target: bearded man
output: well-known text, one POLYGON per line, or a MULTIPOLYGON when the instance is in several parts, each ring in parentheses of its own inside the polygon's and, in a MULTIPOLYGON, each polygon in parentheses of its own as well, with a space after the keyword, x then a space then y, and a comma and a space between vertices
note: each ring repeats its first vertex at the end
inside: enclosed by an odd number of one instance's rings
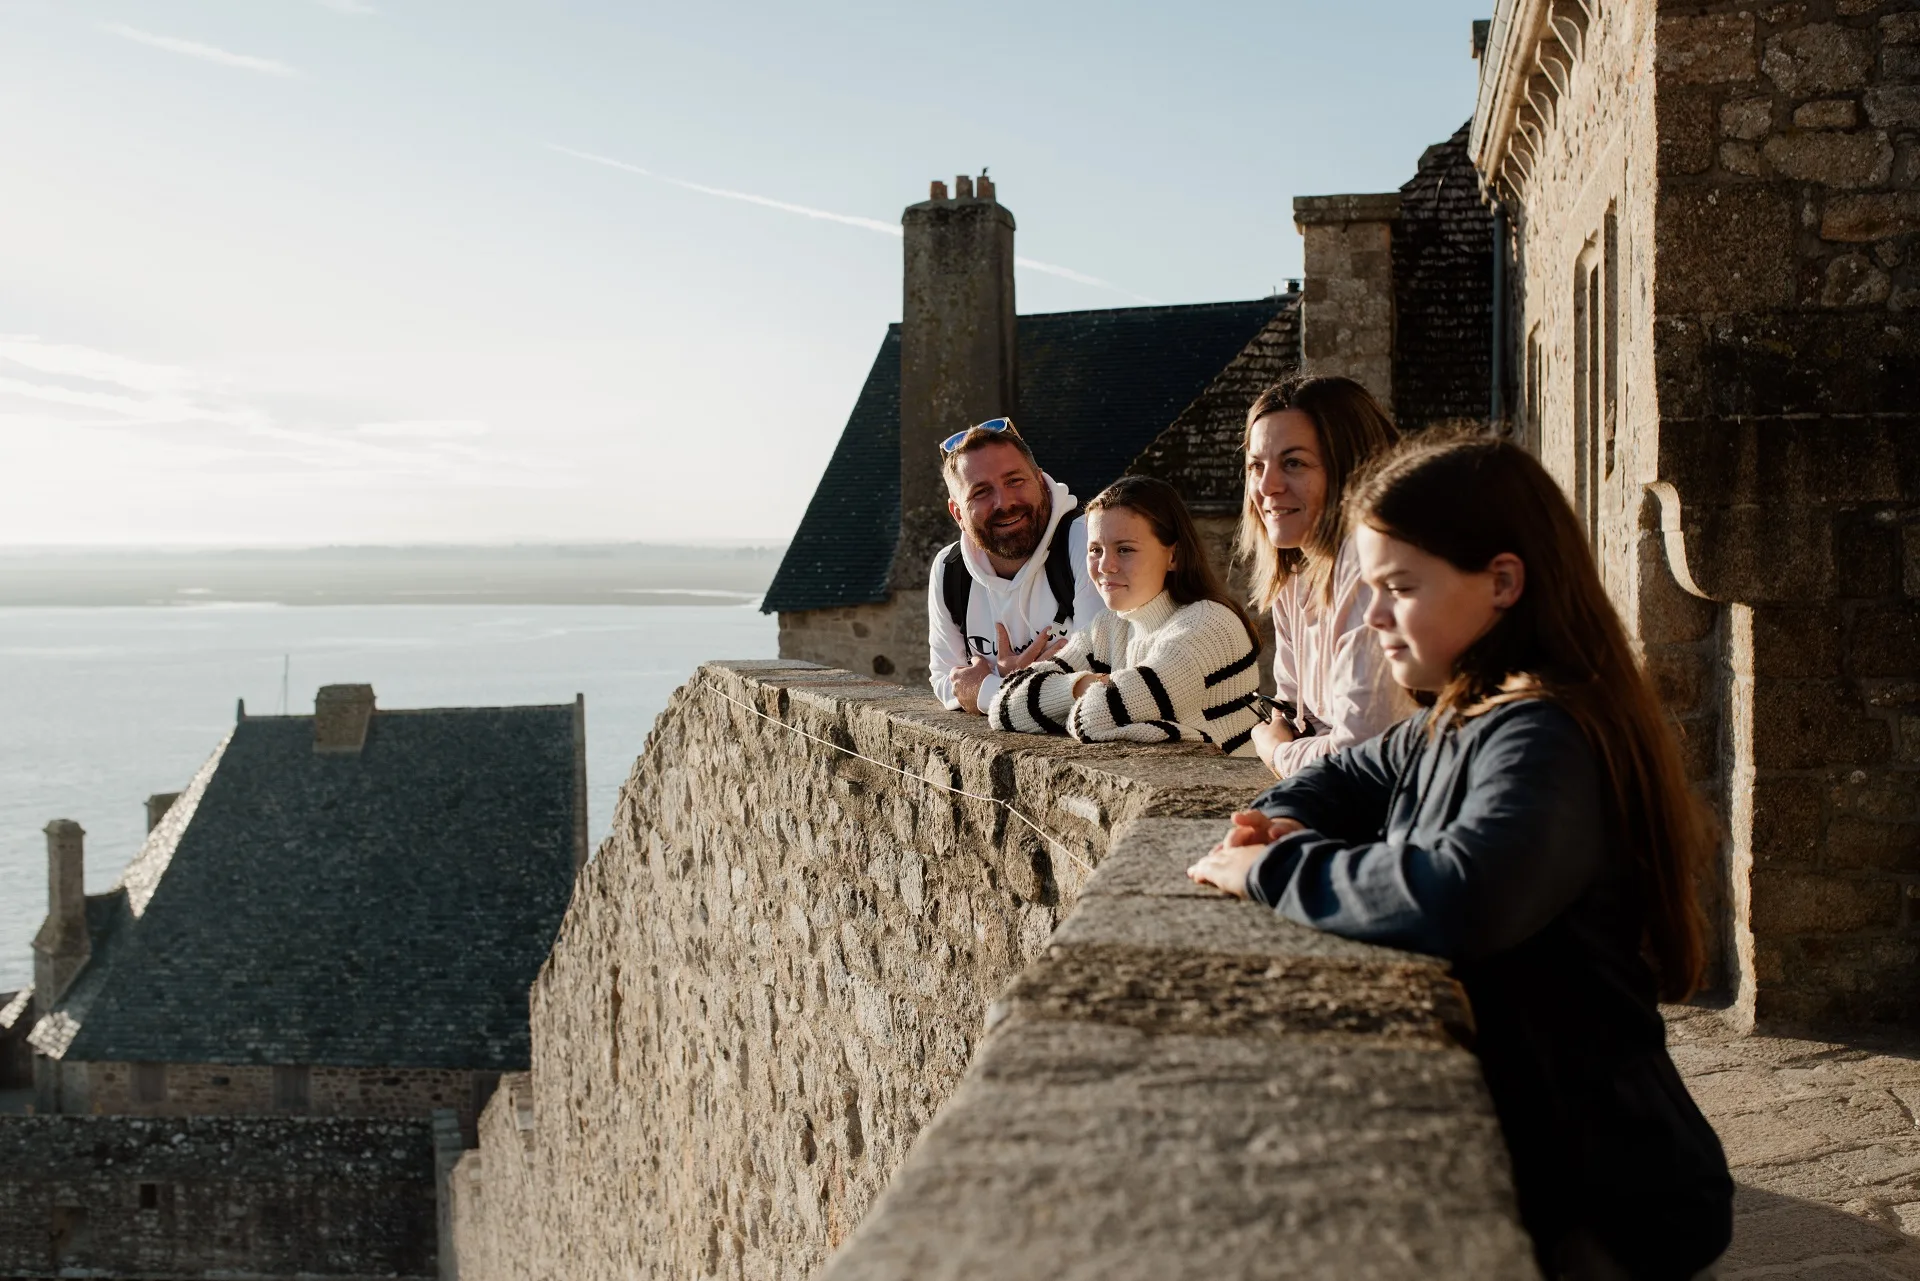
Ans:
POLYGON ((957 433, 941 444, 950 511, 962 536, 934 557, 928 591, 931 685, 947 708, 979 714, 989 705, 1003 677, 1059 651, 1070 631, 1089 622, 1104 607, 1087 574, 1085 522, 1069 489, 1043 473, 1010 419, 998 418, 957 433))

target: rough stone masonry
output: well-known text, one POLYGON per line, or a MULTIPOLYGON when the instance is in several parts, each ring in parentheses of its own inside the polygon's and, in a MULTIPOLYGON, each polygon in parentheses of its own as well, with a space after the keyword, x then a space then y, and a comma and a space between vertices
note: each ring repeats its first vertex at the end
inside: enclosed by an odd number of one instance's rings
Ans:
POLYGON ((462 1279, 808 1276, 859 1226, 936 1112, 954 1096, 868 1229, 846 1247, 835 1276, 901 1275, 899 1250, 915 1251, 914 1274, 1206 1276, 1528 1276, 1527 1246, 1514 1218, 1503 1149, 1473 1059, 1451 1037, 1460 998, 1435 962, 1290 931, 1261 909, 1187 892, 1172 863, 1266 778, 1258 765, 1180 746, 1133 751, 998 734, 900 687, 803 663, 709 663, 673 698, 621 795, 612 835, 587 870, 532 997, 533 1072, 505 1079, 451 1180, 457 1264, 462 1279), (1229 1208, 1212 1248, 1154 1226, 1212 1189, 1229 1208), (965 1187, 968 1199, 937 1239, 900 1226, 941 1216, 926 1189, 965 1187), (1216 982, 1261 997, 1258 1020, 1206 995, 1216 982), (1298 1230, 1316 1244, 1276 1263, 1273 1234, 1298 1230), (1147 817, 1151 824, 1109 861, 1109 834, 1147 817), (1028 814, 1063 844, 1052 848, 999 803, 1028 814), (1208 817, 1170 844, 1165 818, 1208 817), (987 1006, 1015 984, 983 1049, 987 1006), (1405 1211, 1369 1224, 1370 1196, 1405 1211))

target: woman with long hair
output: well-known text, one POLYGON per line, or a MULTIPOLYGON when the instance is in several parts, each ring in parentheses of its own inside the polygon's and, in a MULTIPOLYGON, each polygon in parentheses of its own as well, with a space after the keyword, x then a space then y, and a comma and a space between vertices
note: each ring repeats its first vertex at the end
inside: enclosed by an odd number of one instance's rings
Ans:
POLYGON ((1271 613, 1275 634, 1274 672, 1277 698, 1292 713, 1277 712, 1254 729, 1255 752, 1282 779, 1309 763, 1380 732, 1413 710, 1389 676, 1363 621, 1370 595, 1360 576, 1346 526, 1343 499, 1348 480, 1367 460, 1390 447, 1399 433, 1371 395, 1357 381, 1337 376, 1295 376, 1265 389, 1249 409, 1243 443, 1247 481, 1236 551, 1252 569, 1252 607, 1271 613))
POLYGON ((1213 743, 1229 754, 1252 755, 1252 729, 1262 721, 1253 703, 1257 690, 1257 633, 1219 580, 1180 494, 1163 480, 1127 475, 1087 503, 1088 571, 1107 608, 1070 637, 1060 654, 1013 673, 1003 681, 988 710, 990 724, 1005 731, 1068 734, 1083 742, 1198 740, 1213 743))
POLYGON ((1382 735, 1294 774, 1235 817, 1227 837, 1188 874, 1328 932, 1447 957, 1472 1004, 1477 1052, 1512 1156, 1520 1209, 1547 1277, 1688 1278, 1707 1266, 1730 1241, 1732 1187, 1721 1146, 1670 1062, 1656 998, 1684 999, 1699 983, 1705 948, 1694 880, 1715 846, 1710 818, 1686 781, 1677 741, 1604 589, 1578 519, 1541 464, 1516 446, 1490 436, 1412 441, 1369 471, 1348 498, 1363 575, 1376 594, 1366 618, 1395 677, 1425 708, 1382 735))

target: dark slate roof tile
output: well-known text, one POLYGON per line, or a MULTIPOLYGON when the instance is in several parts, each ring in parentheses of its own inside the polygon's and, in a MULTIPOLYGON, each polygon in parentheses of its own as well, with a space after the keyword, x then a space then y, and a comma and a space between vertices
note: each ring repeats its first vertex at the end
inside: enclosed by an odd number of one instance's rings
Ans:
POLYGON ((1191 510, 1200 514, 1238 514, 1243 496, 1242 445, 1246 412, 1263 389, 1298 370, 1300 361, 1299 308, 1295 306, 1279 311, 1255 337, 1130 465, 1127 471, 1162 478, 1180 489, 1191 510))
MULTIPOLYGON (((1043 467, 1083 500, 1113 481, 1280 314, 1294 309, 1291 295, 1252 301, 1043 314, 1019 317, 1020 403, 1016 417, 1043 467)), ((830 462, 761 607, 767 611, 801 611, 883 601, 899 525, 899 329, 892 326, 830 462)))
POLYGON ((1446 141, 1429 148, 1422 156, 1415 177, 1402 187, 1401 217, 1393 239, 1396 327, 1394 365, 1394 406, 1399 425, 1412 430, 1458 420, 1485 421, 1490 409, 1492 318, 1491 284, 1493 218, 1480 196, 1478 178, 1468 150, 1469 122, 1446 141))
POLYGON ((360 754, 316 755, 311 717, 247 718, 238 723, 142 914, 133 916, 124 891, 87 899, 95 954, 51 1017, 77 1022, 63 1053, 74 1060, 260 1063, 519 1070, 529 1063, 527 989, 548 951, 571 894, 575 857, 573 706, 377 711, 360 754))

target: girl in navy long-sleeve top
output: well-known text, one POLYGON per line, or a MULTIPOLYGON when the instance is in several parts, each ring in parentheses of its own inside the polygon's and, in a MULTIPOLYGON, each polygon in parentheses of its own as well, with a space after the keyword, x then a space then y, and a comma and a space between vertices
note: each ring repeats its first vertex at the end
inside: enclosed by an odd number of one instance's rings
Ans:
POLYGON ((1425 709, 1386 733, 1308 767, 1264 793, 1190 875, 1325 931, 1449 958, 1474 1008, 1475 1043, 1514 1163, 1520 1209, 1547 1277, 1687 1279, 1711 1263, 1730 1241, 1732 1184, 1719 1143, 1670 1062, 1656 999, 1686 997, 1699 981, 1704 946, 1693 871, 1712 851, 1711 825, 1685 781, 1676 742, 1602 587, 1578 520, 1545 470, 1519 447, 1486 436, 1416 439, 1383 460, 1353 489, 1351 519, 1365 577, 1375 594, 1368 618, 1398 682, 1416 694, 1425 709))

